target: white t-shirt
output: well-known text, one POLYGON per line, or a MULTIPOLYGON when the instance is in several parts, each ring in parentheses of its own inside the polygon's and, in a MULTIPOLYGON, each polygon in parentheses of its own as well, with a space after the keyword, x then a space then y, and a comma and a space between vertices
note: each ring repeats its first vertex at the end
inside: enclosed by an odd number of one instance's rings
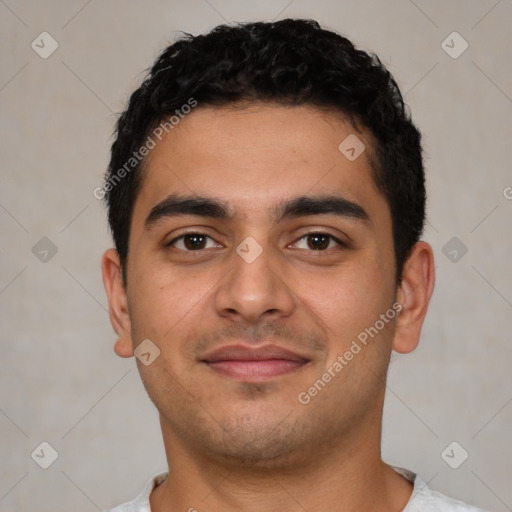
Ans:
MULTIPOLYGON (((410 482, 414 484, 413 492, 406 506, 402 512, 485 512, 484 510, 445 496, 435 491, 430 490, 423 480, 417 475, 411 471, 396 467, 393 468, 410 482)), ((149 497, 153 489, 167 478, 167 473, 161 473, 148 480, 143 490, 134 500, 116 507, 106 512, 151 512, 149 497)))

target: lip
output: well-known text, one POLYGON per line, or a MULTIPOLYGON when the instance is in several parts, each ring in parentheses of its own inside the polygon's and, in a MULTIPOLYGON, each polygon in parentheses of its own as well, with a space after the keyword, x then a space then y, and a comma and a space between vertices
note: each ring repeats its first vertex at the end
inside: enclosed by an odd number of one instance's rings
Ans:
POLYGON ((287 349, 274 345, 267 345, 259 347, 249 347, 242 345, 229 345, 217 349, 205 356, 202 360, 212 370, 227 376, 241 380, 261 381, 290 373, 307 364, 310 359, 287 349))

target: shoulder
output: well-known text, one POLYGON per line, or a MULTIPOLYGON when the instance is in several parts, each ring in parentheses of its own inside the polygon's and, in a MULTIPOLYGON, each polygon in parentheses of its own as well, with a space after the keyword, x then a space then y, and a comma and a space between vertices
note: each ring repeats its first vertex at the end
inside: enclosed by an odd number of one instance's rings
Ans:
POLYGON ((167 478, 168 474, 164 472, 150 478, 146 483, 142 491, 134 500, 117 506, 106 511, 107 512, 151 512, 149 498, 153 489, 167 478))
POLYGON ((416 494, 413 494, 404 512, 485 512, 484 510, 462 502, 444 495, 436 491, 431 490, 425 486, 422 491, 416 494))
POLYGON ((431 490, 425 482, 417 475, 410 471, 394 467, 395 470, 405 478, 414 484, 413 492, 403 512, 487 512, 482 509, 462 502, 444 495, 436 491, 431 490))

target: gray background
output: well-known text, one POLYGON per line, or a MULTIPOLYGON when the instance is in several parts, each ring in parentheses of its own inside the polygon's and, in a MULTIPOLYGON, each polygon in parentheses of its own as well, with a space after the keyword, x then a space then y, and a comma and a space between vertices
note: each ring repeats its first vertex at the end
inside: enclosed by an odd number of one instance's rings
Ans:
MULTIPOLYGON (((512 510, 512 386, 511 379, 512 247, 511 234, 512 192, 511 147, 512 91, 511 0, 453 1, 316 1, 294 0, 246 2, 224 0, 158 1, 28 1, 0 0, 1 50, 0 105, 2 115, 0 205, 1 246, 0 291, 1 331, 0 386, 0 511, 96 511, 136 496, 149 476, 166 468, 157 415, 140 382, 134 359, 119 359, 112 350, 115 337, 108 320, 106 299, 100 275, 101 252, 111 244, 103 205, 93 197, 92 190, 101 184, 116 116, 158 53, 183 30, 197 34, 225 21, 310 17, 348 36, 363 49, 376 51, 397 79, 424 138, 429 194, 429 224, 424 238, 434 246, 437 268, 437 284, 419 348, 412 355, 393 357, 384 419, 383 454, 386 461, 417 471, 433 488, 493 511, 512 510), (440 44, 455 30, 470 44, 459 58, 450 57, 440 44), (41 468, 30 455, 45 440, 59 453, 49 469, 41 468), (46 30, 60 46, 45 60, 30 45, 46 30), (466 450, 470 457, 457 469, 450 468, 440 455, 453 440, 461 445, 450 453, 452 465, 466 450), (45 253, 45 236, 57 247, 57 254, 45 253)), ((460 41, 447 39, 452 52, 461 49, 460 41)))

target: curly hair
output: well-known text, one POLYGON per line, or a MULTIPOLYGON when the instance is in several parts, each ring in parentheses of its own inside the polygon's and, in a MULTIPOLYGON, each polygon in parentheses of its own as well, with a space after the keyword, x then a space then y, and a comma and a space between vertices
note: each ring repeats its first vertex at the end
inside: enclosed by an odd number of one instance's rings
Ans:
POLYGON ((413 124, 395 80, 376 55, 356 49, 352 42, 337 33, 324 29, 313 19, 285 19, 277 22, 257 22, 218 26, 207 34, 195 36, 186 33, 162 52, 138 89, 131 95, 128 106, 118 119, 103 191, 107 203, 109 224, 120 260, 125 284, 131 220, 135 201, 141 186, 144 160, 133 158, 153 130, 192 99, 200 106, 225 106, 241 102, 269 102, 290 106, 309 105, 340 112, 349 117, 355 125, 370 132, 374 141, 372 149, 376 162, 372 162, 372 176, 377 188, 389 205, 391 215, 396 268, 396 283, 400 283, 404 265, 414 244, 420 239, 424 228, 426 194, 420 133, 413 124), (123 179, 113 183, 113 178, 123 168, 129 172, 123 172, 123 179))

